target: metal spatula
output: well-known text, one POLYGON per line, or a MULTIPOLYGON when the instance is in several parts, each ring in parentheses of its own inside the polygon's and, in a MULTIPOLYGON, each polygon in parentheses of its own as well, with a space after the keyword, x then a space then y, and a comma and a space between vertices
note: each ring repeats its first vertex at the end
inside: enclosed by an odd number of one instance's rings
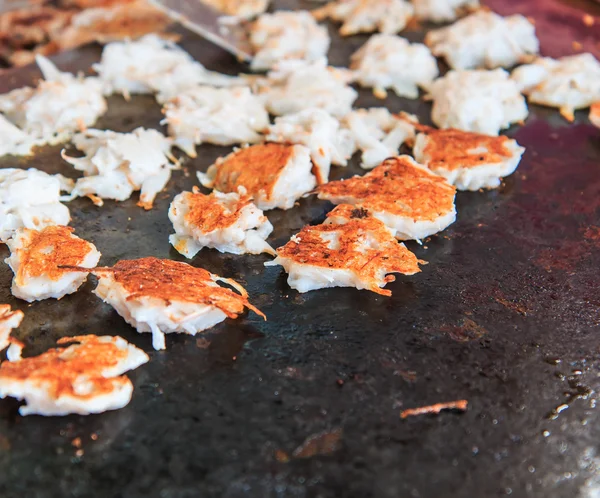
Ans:
POLYGON ((175 21, 209 41, 233 54, 240 60, 250 62, 252 58, 252 52, 242 28, 226 21, 228 17, 198 0, 149 0, 152 4, 164 12, 175 21))

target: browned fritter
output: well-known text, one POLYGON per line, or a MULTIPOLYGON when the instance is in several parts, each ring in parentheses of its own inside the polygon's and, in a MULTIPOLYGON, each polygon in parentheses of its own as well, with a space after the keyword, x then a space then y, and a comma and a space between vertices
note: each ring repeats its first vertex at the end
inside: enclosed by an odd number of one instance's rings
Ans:
POLYGON ((142 0, 130 0, 122 2, 116 2, 112 5, 101 9, 90 11, 83 11, 75 16, 72 23, 59 36, 55 37, 53 41, 58 44, 61 50, 72 48, 94 41, 104 43, 129 38, 134 39, 149 33, 163 32, 170 23, 169 18, 161 11, 142 0))
MULTIPOLYGON (((342 224, 335 223, 306 226, 284 246, 277 249, 278 257, 288 258, 298 263, 335 269, 349 270, 358 275, 362 281, 367 281, 371 283, 369 290, 385 296, 391 295, 391 291, 382 289, 376 283, 382 270, 386 273, 399 273, 410 275, 420 272, 418 264, 422 262, 402 244, 398 242, 381 221, 371 216, 367 209, 341 204, 327 214, 328 218, 339 217, 348 220, 342 224), (332 249, 329 240, 324 240, 323 235, 336 233, 338 246, 332 249)), ((394 275, 386 275, 385 282, 395 281, 394 275)))
POLYGON ((120 349, 111 342, 102 342, 94 335, 78 336, 61 338, 56 342, 60 344, 79 343, 79 347, 74 355, 70 355, 67 360, 64 356, 65 348, 53 348, 38 356, 21 359, 20 361, 6 361, 0 364, 0 379, 4 381, 11 380, 43 384, 54 398, 64 394, 86 399, 113 392, 117 386, 130 383, 129 379, 125 376, 106 378, 101 374, 104 370, 112 368, 127 357, 127 350, 120 349), (74 391, 73 383, 83 374, 94 387, 89 394, 74 391))
POLYGON ((136 38, 148 33, 164 31, 171 21, 166 15, 143 0, 70 0, 57 3, 58 7, 33 4, 29 7, 13 10, 0 14, 0 59, 14 66, 21 66, 33 62, 36 54, 48 55, 94 41, 103 43, 128 38, 136 38))
POLYGON ((202 304, 217 307, 230 318, 236 318, 247 307, 264 318, 264 314, 248 302, 248 295, 244 288, 232 280, 216 276, 201 268, 194 267, 185 263, 151 257, 120 261, 112 267, 93 269, 94 273, 110 272, 115 282, 119 283, 129 295, 126 300, 131 300, 143 297, 153 297, 168 303, 172 301, 178 301, 202 304), (215 284, 215 280, 220 280, 234 287, 240 294, 229 289, 215 284))
POLYGON ((214 188, 223 192, 237 192, 239 186, 243 186, 250 195, 264 191, 266 199, 270 199, 274 186, 283 170, 294 154, 294 145, 275 143, 265 143, 242 148, 217 163, 218 168, 214 182, 214 188))
POLYGON ((493 136, 454 129, 437 129, 418 125, 417 130, 428 135, 429 139, 423 153, 429 156, 428 167, 435 170, 439 168, 451 171, 460 168, 478 167, 482 164, 502 163, 513 156, 513 152, 504 145, 512 140, 505 136, 493 136), (484 146, 488 151, 475 154, 467 152, 484 146))
POLYGON ((318 187, 318 198, 331 200, 338 202, 348 202, 378 212, 385 212, 393 215, 409 217, 414 220, 431 221, 452 211, 456 189, 443 178, 433 174, 423 167, 416 166, 407 155, 387 159, 381 164, 363 176, 356 176, 342 181, 333 181, 318 187))
POLYGON ((214 230, 226 228, 234 224, 240 218, 241 210, 252 202, 250 195, 240 195, 239 199, 233 207, 231 211, 226 209, 223 205, 215 200, 214 192, 208 195, 201 194, 197 187, 194 187, 193 193, 185 192, 183 194, 190 208, 185 216, 185 221, 191 225, 201 228, 204 232, 210 232, 214 230))
POLYGON ((92 248, 86 240, 71 237, 74 228, 63 226, 49 226, 39 231, 33 230, 28 230, 29 243, 26 248, 15 250, 20 260, 20 265, 15 277, 17 285, 24 285, 27 279, 43 276, 55 281, 71 270, 59 267, 66 266, 76 266, 81 264, 92 248))
POLYGON ((38 49, 51 43, 52 39, 67 27, 76 11, 59 9, 49 6, 31 6, 31 7, 9 11, 0 15, 0 58, 11 64, 19 66, 32 62, 36 53, 47 53, 38 49))

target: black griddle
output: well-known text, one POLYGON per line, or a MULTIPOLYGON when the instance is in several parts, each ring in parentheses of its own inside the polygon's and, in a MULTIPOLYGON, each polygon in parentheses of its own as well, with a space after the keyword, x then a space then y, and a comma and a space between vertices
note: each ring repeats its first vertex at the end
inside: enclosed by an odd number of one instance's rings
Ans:
MULTIPOLYGON (((191 263, 243 283, 268 322, 251 313, 235 321, 228 320, 198 337, 167 335, 167 351, 153 352, 150 334, 139 335, 92 293, 94 277, 75 295, 28 305, 11 297, 9 266, 0 265, 0 301, 25 311, 25 319, 15 335, 26 343, 26 355, 42 353, 60 337, 84 334, 117 334, 147 351, 152 361, 129 374, 136 388, 131 403, 123 409, 94 416, 20 417, 16 400, 0 400, 0 497, 13 497, 323 497, 382 498, 413 497, 594 497, 600 492, 600 415, 595 408, 599 379, 600 134, 580 111, 570 125, 553 110, 532 106, 526 125, 507 131, 527 148, 520 167, 499 190, 457 194, 458 222, 420 245, 406 245, 428 263, 420 274, 390 283, 391 298, 352 289, 332 289, 300 294, 290 289, 281 267, 263 268, 268 256, 234 256, 203 249, 191 263), (402 409, 467 398, 468 410, 400 419, 402 409)), ((205 145, 174 176, 149 213, 136 206, 137 196, 123 203, 107 201, 102 209, 83 198, 69 203, 77 234, 96 243, 105 266, 122 259, 149 256, 185 260, 167 242, 172 229, 166 213, 174 195, 197 184, 195 175, 231 149, 205 145)), ((160 129, 161 110, 151 96, 136 96, 129 102, 115 96, 97 127, 125 131, 141 126, 160 129)), ((320 223, 332 205, 314 198, 303 199, 294 210, 267 213, 276 228, 269 240, 277 248, 304 225, 320 223)), ((181 44, 209 68, 233 74, 244 69, 232 57, 197 38, 187 36, 181 44)), ((30 158, 0 158, 0 167, 35 167, 48 172, 77 176, 59 157, 60 146, 44 148, 30 158)), ((390 97, 383 103, 362 89, 356 106, 387 105, 391 111, 409 111, 429 123, 430 104, 390 97)), ((56 57, 61 68, 84 71, 100 55, 100 47, 87 47, 56 57)), ((331 63, 343 65, 368 36, 339 39, 332 25, 331 63)), ((40 73, 30 68, 0 78, 0 91, 32 82, 40 73)), ((348 168, 333 167, 333 179, 362 173, 356 156, 348 168)), ((276 7, 312 7, 309 3, 283 1, 276 7)), ((423 38, 423 31, 418 27, 404 34, 415 41, 423 38)), ((0 258, 9 255, 2 245, 0 258)))

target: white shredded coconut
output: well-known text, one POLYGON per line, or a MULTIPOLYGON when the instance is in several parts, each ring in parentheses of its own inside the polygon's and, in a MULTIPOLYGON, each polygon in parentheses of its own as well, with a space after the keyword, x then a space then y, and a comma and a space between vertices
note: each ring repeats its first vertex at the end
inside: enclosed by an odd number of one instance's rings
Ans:
POLYGON ((128 199, 134 191, 141 190, 139 206, 150 209, 157 194, 163 190, 171 175, 171 170, 176 167, 170 160, 171 141, 158 131, 151 129, 138 128, 130 133, 118 133, 113 131, 91 129, 74 136, 73 144, 86 155, 80 158, 68 157, 63 150, 62 157, 78 170, 83 172, 85 176, 77 181, 71 194, 72 198, 79 196, 96 196, 102 199, 114 199, 120 201, 128 199))
POLYGON ((450 71, 445 76, 434 81, 428 90, 433 99, 432 120, 439 128, 455 128, 467 131, 472 131, 490 135, 497 135, 501 129, 507 128, 512 124, 525 120, 528 115, 527 105, 515 82, 509 78, 509 74, 504 69, 497 69, 492 71, 478 70, 450 71))
POLYGON ((327 183, 331 165, 346 166, 355 149, 355 140, 349 130, 341 129, 339 121, 322 109, 310 108, 299 112, 276 118, 274 124, 269 127, 266 140, 276 142, 286 142, 304 145, 310 149, 311 158, 315 167, 318 184, 327 183))
MULTIPOLYGON (((408 140, 414 138, 415 134, 414 128, 408 121, 399 119, 393 115, 384 107, 361 109, 352 111, 343 120, 344 127, 348 129, 355 141, 357 149, 362 150, 361 167, 365 169, 371 169, 377 166, 387 158, 398 155, 400 146, 408 140)), ((410 116, 411 121, 417 121, 416 116, 410 116)))
POLYGON ((438 23, 451 22, 457 19, 461 11, 465 10, 476 9, 479 5, 479 0, 412 0, 415 12, 415 16, 420 20, 438 23))
POLYGON ((74 132, 85 130, 88 126, 92 126, 101 115, 105 113, 107 105, 102 92, 102 84, 98 78, 77 76, 70 73, 61 72, 45 57, 37 54, 36 61, 44 76, 36 88, 28 87, 16 89, 0 96, 0 112, 12 123, 38 144, 48 143, 55 144, 67 140, 74 132))
POLYGON ((402 0, 336 0, 313 12, 317 19, 330 18, 335 21, 343 23, 340 29, 340 35, 346 36, 364 32, 378 32, 389 34, 395 34, 404 29, 414 12, 413 6, 409 2, 402 0))
POLYGON ((8 168, 9 169, 0 169, 0 242, 6 242, 18 229, 23 227, 37 230, 50 225, 68 225, 70 221, 69 209, 60 202, 60 191, 70 191, 73 187, 73 182, 59 175, 50 175, 36 169, 21 170, 8 168))
POLYGON ((439 57, 444 57, 451 68, 460 69, 511 67, 518 63, 526 62, 532 55, 539 53, 539 42, 536 36, 534 25, 522 15, 515 15, 504 17, 489 11, 478 11, 459 21, 450 26, 428 32, 424 41, 431 49, 433 54, 439 57))
POLYGON ((228 86, 240 84, 240 79, 208 70, 202 64, 196 61, 185 51, 174 43, 163 39, 153 33, 134 41, 112 42, 104 47, 100 63, 93 65, 103 83, 105 94, 122 93, 127 99, 132 94, 141 94, 158 93, 157 100, 162 103, 184 91, 197 85, 228 86))
POLYGON ((262 14, 250 27, 249 40, 255 52, 251 64, 251 70, 258 71, 271 69, 276 63, 286 59, 298 59, 310 61, 316 60, 326 55, 330 44, 330 39, 325 26, 319 26, 308 11, 278 11, 271 14, 262 14))
POLYGON ((196 157, 195 146, 204 143, 211 143, 221 145, 228 145, 260 142, 261 138, 260 134, 269 124, 269 118, 262 99, 253 95, 249 87, 223 88, 214 88, 206 86, 199 86, 183 93, 166 104, 164 108, 165 117, 164 122, 168 125, 169 135, 173 137, 173 143, 192 157, 196 157))
POLYGON ((220 251, 235 254, 259 254, 264 252, 274 255, 275 251, 265 240, 274 228, 261 210, 245 196, 245 190, 241 187, 240 192, 223 193, 215 190, 208 196, 198 192, 183 192, 175 197, 169 209, 169 218, 175 230, 175 234, 170 235, 169 241, 177 251, 188 258, 192 258, 204 247, 214 248, 220 251), (208 230, 203 222, 214 221, 208 230), (201 203, 197 205, 193 201, 200 197, 201 203))
POLYGON ((319 108, 338 118, 350 112, 353 103, 359 94, 347 84, 353 79, 350 71, 327 66, 325 57, 313 62, 309 62, 298 60, 287 60, 280 63, 264 78, 257 81, 257 90, 260 96, 264 99, 267 110, 274 115, 281 115, 295 113, 308 108, 319 108))
POLYGON ((355 78, 361 86, 374 88, 374 94, 385 96, 385 89, 392 88, 397 95, 413 99, 418 98, 419 93, 418 88, 428 86, 439 74, 436 60, 425 45, 417 43, 412 44, 400 36, 381 34, 372 36, 358 51, 353 54, 351 67, 354 71, 355 78))

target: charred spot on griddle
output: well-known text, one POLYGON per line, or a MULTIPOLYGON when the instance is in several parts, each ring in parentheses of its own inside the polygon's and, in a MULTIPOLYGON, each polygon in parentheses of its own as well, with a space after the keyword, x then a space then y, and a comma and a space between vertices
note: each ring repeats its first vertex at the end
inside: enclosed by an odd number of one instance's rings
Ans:
POLYGON ((363 208, 357 208, 352 210, 351 214, 351 218, 356 219, 354 218, 358 218, 360 219, 365 218, 369 216, 369 211, 363 208))

